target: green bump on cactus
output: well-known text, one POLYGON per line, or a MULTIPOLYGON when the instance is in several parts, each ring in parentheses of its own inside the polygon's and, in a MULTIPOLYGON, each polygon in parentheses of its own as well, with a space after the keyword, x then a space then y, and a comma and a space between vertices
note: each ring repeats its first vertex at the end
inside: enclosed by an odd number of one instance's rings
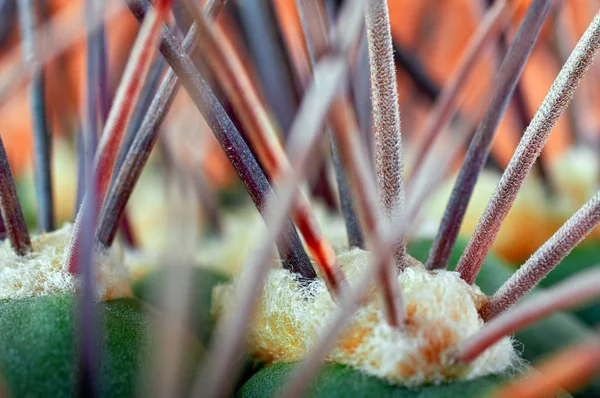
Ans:
MULTIPOLYGON (((502 376, 496 375, 489 376, 469 381, 463 381, 437 385, 427 385, 413 389, 387 383, 377 378, 368 376, 361 372, 339 364, 327 364, 321 369, 319 374, 307 391, 306 397, 316 398, 325 397, 391 397, 413 398, 470 397, 484 397, 495 389, 511 379, 511 375, 502 376)), ((265 368, 252 377, 237 393, 237 397, 242 398, 267 397, 276 396, 278 391, 295 369, 296 363, 282 363, 265 368)))
MULTIPOLYGON (((14 397, 63 397, 76 395, 77 381, 76 312, 74 308, 74 295, 48 295, 18 299, 0 300, 0 366, 7 389, 14 397)), ((106 332, 100 335, 99 350, 100 355, 99 378, 100 396, 107 397, 135 396, 140 374, 146 364, 151 363, 153 351, 149 348, 155 339, 152 324, 153 319, 142 312, 142 305, 138 300, 127 298, 96 304, 106 332)), ((197 361, 202 353, 202 345, 190 339, 188 350, 197 361)))
MULTIPOLYGON (((211 315, 212 297, 212 291, 214 286, 228 281, 228 277, 216 271, 202 268, 194 268, 192 271, 193 285, 192 310, 193 317, 191 321, 193 322, 192 328, 198 339, 204 343, 208 343, 210 336, 215 325, 215 318, 211 315)), ((133 285, 133 292, 136 297, 153 305, 157 306, 161 304, 160 296, 157 293, 167 277, 170 271, 169 267, 163 267, 154 270, 133 285)))

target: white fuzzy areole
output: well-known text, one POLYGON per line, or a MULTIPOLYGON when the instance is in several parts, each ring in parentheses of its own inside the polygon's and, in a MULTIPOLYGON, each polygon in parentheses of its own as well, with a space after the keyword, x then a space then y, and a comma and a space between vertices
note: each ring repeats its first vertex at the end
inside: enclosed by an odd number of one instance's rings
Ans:
MULTIPOLYGON (((478 287, 466 284, 456 272, 427 270, 416 261, 397 277, 403 291, 409 324, 399 331, 386 325, 376 288, 371 286, 366 302, 355 314, 334 348, 327 356, 325 360, 348 365, 393 383, 411 386, 441 382, 453 379, 470 379, 485 375, 507 372, 518 360, 510 338, 505 338, 489 349, 468 366, 458 366, 452 362, 449 355, 458 342, 478 331, 483 324, 476 309, 486 299, 478 287)), ((282 269, 271 270, 266 282, 259 308, 247 336, 249 349, 254 355, 271 363, 302 361, 318 340, 321 332, 325 330, 335 308, 323 281, 315 281, 307 288, 300 287, 292 273, 282 269)), ((353 282, 368 263, 370 254, 358 249, 339 254, 338 260, 349 281, 353 282)), ((213 293, 213 313, 220 314, 229 311, 236 283, 216 287, 213 293)))
MULTIPOLYGON (((79 285, 77 277, 69 273, 65 266, 65 255, 72 233, 72 224, 66 224, 58 230, 31 237, 33 251, 22 257, 16 254, 7 240, 0 245, 0 299, 29 297, 54 294, 75 293, 79 285)), ((123 255, 121 250, 117 248, 112 248, 105 250, 100 250, 96 253, 97 275, 96 284, 97 300, 102 301, 131 296, 131 290, 127 270, 123 264, 123 255)))

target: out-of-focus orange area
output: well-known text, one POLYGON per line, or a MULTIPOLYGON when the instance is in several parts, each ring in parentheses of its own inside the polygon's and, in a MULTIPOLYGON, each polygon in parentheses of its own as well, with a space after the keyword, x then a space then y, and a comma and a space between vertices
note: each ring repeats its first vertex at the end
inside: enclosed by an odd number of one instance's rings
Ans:
MULTIPOLYGON (((552 15, 546 23, 539 40, 524 70, 521 82, 529 114, 533 115, 541 103, 558 72, 562 63, 558 61, 553 49, 556 32, 557 19, 567 26, 571 42, 567 44, 572 48, 591 20, 594 14, 594 7, 589 0, 572 2, 564 2, 559 16, 552 15)), ((438 19, 433 23, 439 36, 428 42, 425 50, 420 50, 424 45, 414 47, 419 53, 428 69, 437 81, 443 84, 449 76, 459 60, 468 38, 473 34, 482 15, 482 10, 478 9, 477 2, 462 0, 443 2, 444 12, 437 13, 438 19), (451 18, 440 17, 445 14, 455 16, 451 18)), ((462 109, 467 113, 479 108, 481 99, 489 92, 495 69, 491 50, 489 55, 485 56, 464 89, 465 93, 462 109)), ((551 161, 569 145, 572 131, 566 118, 562 116, 548 142, 546 151, 551 161)), ((510 109, 497 135, 494 151, 499 160, 510 159, 514 146, 505 141, 507 136, 513 136, 520 131, 511 130, 507 120, 514 116, 510 109)), ((401 30, 394 27, 410 23, 402 18, 402 5, 405 1, 390 2, 397 11, 393 18, 395 21, 393 31, 398 40, 412 44, 410 36, 401 30)), ((513 36, 531 0, 513 0, 517 8, 508 31, 509 37, 513 36)), ((598 99, 596 95, 589 99, 598 105, 598 99)), ((593 77, 587 77, 588 83, 593 77)), ((511 142, 516 143, 513 138, 511 142)))
POLYGON ((530 369, 527 376, 504 387, 492 397, 497 398, 509 398, 514 397, 529 398, 559 396, 566 391, 576 391, 587 384, 597 373, 600 363, 599 341, 596 339, 564 350, 553 357, 537 364, 535 369, 530 369))
MULTIPOLYGON (((390 0, 389 7, 392 35, 395 42, 417 60, 434 84, 443 90, 459 66, 471 39, 475 34, 487 10, 485 0, 390 0)), ((58 156, 75 156, 74 136, 80 122, 86 91, 86 51, 83 0, 47 0, 47 13, 42 23, 62 13, 80 14, 81 40, 45 66, 47 110, 54 140, 63 140, 58 156)), ((596 6, 592 0, 562 1, 558 12, 552 12, 524 70, 520 83, 528 122, 533 117, 564 62, 593 17, 596 6)), ((215 189, 227 187, 236 180, 235 172, 190 98, 182 88, 164 122, 162 137, 174 155, 173 160, 190 173, 202 172, 215 189)), ((554 170, 566 151, 574 145, 574 137, 583 137, 595 142, 598 131, 600 66, 594 65, 582 83, 569 110, 562 116, 550 136, 541 160, 549 170, 554 170)), ((451 134, 454 128, 476 128, 490 98, 493 80, 504 54, 497 35, 477 60, 474 69, 460 89, 458 99, 461 124, 450 124, 442 134, 451 134)), ((0 131, 14 173, 18 176, 31 172, 33 143, 29 90, 23 89, 12 95, 11 100, 0 109, 0 131)), ((298 90, 302 92, 311 81, 310 67, 299 14, 294 1, 274 0, 273 9, 298 90)), ((543 213, 531 215, 526 205, 522 211, 515 209, 507 221, 511 229, 536 230, 535 238, 524 240, 515 232, 515 239, 499 238, 495 249, 510 261, 520 261, 552 234, 564 220, 560 217, 545 218, 543 213), (527 219, 528 228, 520 228, 515 219, 527 219)), ((106 23, 108 50, 108 92, 114 94, 140 25, 125 8, 106 23)), ((408 73, 399 66, 397 76, 403 135, 408 152, 434 103, 421 93, 408 73)), ((237 54, 262 102, 268 106, 252 57, 237 17, 226 9, 217 19, 215 26, 220 40, 237 54)), ((499 127, 492 148, 492 156, 502 168, 508 164, 525 127, 513 100, 499 127)), ((14 63, 15 50, 21 49, 16 13, 10 35, 0 50, 0 76, 14 63)), ((510 10, 508 26, 502 30, 509 46, 532 0, 508 0, 510 10)), ((468 235, 477 223, 478 216, 466 219, 462 232, 468 235)), ((573 213, 580 204, 579 198, 566 207, 573 213)), ((452 165, 457 169, 461 161, 460 156, 452 165)), ((76 189, 63 189, 72 193, 76 189)))
MULTIPOLYGON (((461 60, 471 37, 475 34, 485 12, 484 1, 454 0, 440 2, 432 0, 425 1, 395 0, 388 2, 393 37, 417 57, 435 83, 442 87, 448 82, 461 60)), ((551 13, 525 67, 520 82, 529 122, 540 106, 566 58, 594 16, 597 6, 591 0, 563 2, 559 13, 551 13), (562 44, 567 53, 562 55, 557 47, 562 44)), ((493 249, 506 260, 517 263, 522 262, 552 235, 572 213, 590 197, 574 199, 579 188, 558 186, 560 200, 545 200, 543 196, 522 193, 532 199, 517 201, 504 224, 493 249)), ((572 106, 561 117, 551 133, 540 161, 556 175, 558 167, 566 167, 565 151, 573 146, 573 136, 581 135, 593 141, 597 141, 598 125, 595 116, 600 106, 598 95, 598 67, 588 74, 580 85, 572 106)), ((459 94, 459 113, 468 121, 475 121, 474 128, 491 96, 492 82, 503 55, 497 47, 488 47, 480 58, 459 94)), ((507 167, 525 127, 511 103, 498 129, 492 148, 492 155, 501 167, 507 167)), ((404 132, 418 131, 428 113, 423 111, 422 102, 415 101, 417 90, 406 73, 398 73, 399 99, 404 132)), ((471 235, 496 183, 480 182, 486 186, 476 191, 472 206, 474 211, 468 213, 460 233, 466 236, 471 235)), ((509 0, 515 9, 505 34, 509 44, 532 0, 509 0)), ((445 193, 440 196, 440 218, 447 199, 445 193)), ((553 176, 554 183, 565 185, 566 178, 553 176)), ((596 169, 590 164, 589 173, 596 175, 596 169)), ((597 230, 590 239, 597 237, 597 230)), ((523 189, 537 189, 530 186, 523 189)), ((590 185, 582 182, 582 187, 590 185)))
MULTIPOLYGON (((45 68, 46 79, 45 80, 48 117, 52 132, 57 138, 74 134, 76 117, 83 104, 85 84, 86 46, 84 37, 60 56, 51 61, 45 68)), ((32 122, 29 90, 21 90, 12 96, 11 102, 0 110, 0 120, 2 138, 14 173, 18 174, 31 164, 32 144, 32 122)), ((116 79, 120 74, 137 31, 138 24, 130 13, 120 12, 107 25, 108 55, 111 80, 109 84, 114 87, 118 82, 116 79)), ((48 18, 54 17, 61 13, 80 15, 83 21, 84 15, 83 2, 68 0, 48 0, 47 5, 48 18)), ((15 14, 13 34, 0 53, 0 73, 6 70, 12 60, 6 59, 4 55, 13 53, 9 49, 20 47, 18 25, 15 14)))
MULTIPOLYGON (((55 188, 55 207, 59 220, 70 219, 74 210, 76 170, 66 170, 70 168, 76 169, 75 135, 80 125, 86 98, 86 73, 85 2, 80 0, 48 0, 44 13, 37 13, 38 27, 48 25, 54 17, 78 22, 80 40, 45 65, 46 112, 51 133, 55 142, 53 153, 54 157, 54 167, 58 173, 53 176, 55 188), (59 156, 70 159, 55 159, 59 156)), ((8 103, 0 109, 0 133, 16 180, 27 180, 20 191, 25 193, 21 199, 26 209, 32 211, 36 201, 28 196, 33 195, 31 177, 33 162, 33 144, 31 102, 30 91, 28 87, 13 93, 8 103)), ((224 154, 203 120, 199 119, 187 124, 179 123, 181 129, 198 135, 199 139, 176 159, 186 167, 200 167, 206 172, 208 179, 218 186, 224 186, 230 183, 234 174, 224 154), (197 163, 198 154, 190 153, 189 148, 202 148, 201 163, 197 163)), ((111 96, 116 90, 140 25, 126 8, 106 19, 106 31, 108 68, 106 89, 111 96)), ((14 54, 22 54, 17 14, 12 17, 10 33, 0 50, 0 76, 5 76, 15 62, 14 54)), ((187 101, 176 101, 171 112, 174 116, 197 111, 188 97, 187 101)), ((52 37, 48 37, 48 43, 52 43, 52 37)))
MULTIPOLYGON (((482 0, 461 0, 431 1, 394 0, 388 3, 393 37, 416 56, 436 84, 443 87, 460 61, 470 37, 474 34, 485 11, 482 0)), ((533 115, 542 101, 559 70, 560 64, 553 52, 553 41, 556 19, 561 18, 563 27, 568 28, 572 47, 593 17, 591 1, 585 0, 572 2, 564 2, 559 17, 553 16, 549 19, 525 69, 521 81, 529 115, 533 115)), ((54 133, 58 135, 74 132, 65 130, 66 126, 74 127, 73 119, 82 108, 85 89, 85 41, 81 40, 62 55, 46 66, 47 105, 54 133)), ((32 143, 29 98, 27 90, 21 90, 0 112, 1 133, 13 168, 16 174, 31 162, 32 143)), ((495 48, 488 48, 461 91, 461 110, 470 120, 477 121, 490 94, 492 80, 502 56, 495 48)), ((118 82, 139 25, 129 12, 119 12, 106 26, 109 54, 109 84, 112 92, 118 82)), ((307 79, 306 51, 302 38, 302 29, 294 2, 275 1, 275 7, 291 57, 301 81, 307 79)), ((511 106, 497 132, 493 153, 502 166, 507 164, 517 143, 521 127, 511 106)), ((405 131, 415 131, 426 115, 420 103, 414 101, 415 89, 408 76, 400 71, 398 75, 400 104, 403 115, 415 125, 405 127, 405 131)), ((573 131, 566 117, 562 117, 551 135, 545 151, 550 162, 569 145, 573 131)), ((222 36, 228 39, 243 60, 249 61, 249 56, 241 42, 239 28, 228 15, 222 15, 217 24, 222 36)), ((81 0, 48 0, 49 18, 67 10, 71 13, 84 15, 81 0)), ((510 40, 513 36, 531 0, 511 0, 516 9, 507 33, 510 40)), ((597 90, 586 90, 586 105, 592 109, 598 106, 597 90)), ((10 48, 19 46, 19 35, 16 25, 11 38, 4 46, 10 48)), ((6 70, 5 54, 12 54, 3 50, 0 54, 0 73, 6 70)), ((254 76, 252 62, 243 62, 249 73, 254 76)))
MULTIPOLYGON (((389 6, 393 37, 417 55, 425 68, 436 83, 443 87, 458 64, 471 36, 475 33, 485 11, 483 7, 484 1, 460 0, 442 1, 426 1, 397 0, 388 2, 389 6)), ((560 14, 549 18, 522 75, 521 83, 530 119, 538 108, 559 71, 562 64, 553 53, 556 19, 561 19, 569 30, 572 40, 568 45, 572 48, 595 14, 595 10, 590 0, 564 2, 560 14)), ((482 108, 489 98, 493 78, 501 59, 496 48, 488 48, 485 55, 481 57, 473 73, 461 91, 461 112, 475 120, 479 119, 482 108)), ((513 108, 509 108, 498 130, 492 152, 502 167, 508 163, 517 144, 522 129, 513 108)), ((573 132, 567 117, 562 116, 549 139, 545 151, 545 162, 551 162, 569 146, 573 132)), ((400 103, 404 114, 409 111, 415 89, 404 74, 399 74, 400 103)), ((510 0, 516 9, 507 32, 509 40, 513 37, 529 5, 532 0, 510 0)), ((589 101, 598 107, 598 94, 590 93, 589 101)), ((588 82, 594 77, 587 77, 588 82)))
MULTIPOLYGON (((47 108, 52 132, 56 138, 74 135, 77 127, 77 118, 84 106, 86 87, 86 43, 82 28, 82 39, 45 67, 47 108)), ((13 96, 8 104, 0 110, 1 135, 14 173, 18 174, 31 165, 33 145, 32 134, 32 122, 29 90, 21 90, 13 96)), ((123 10, 106 23, 108 58, 108 89, 111 93, 115 91, 126 63, 138 30, 139 24, 128 10, 123 10)), ((230 181, 231 169, 224 163, 225 159, 220 153, 208 149, 215 149, 216 141, 208 139, 206 145, 207 160, 203 166, 213 169, 207 171, 219 185, 230 181), (216 163, 225 168, 210 167, 216 163)), ((48 19, 66 12, 84 17, 83 0, 48 0, 48 19)), ((16 22, 9 41, 4 45, 8 48, 20 47, 18 27, 16 22)), ((0 75, 11 62, 3 57, 11 51, 0 51, 0 75)), ((174 106, 188 107, 193 106, 190 102, 174 106)), ((206 130, 202 124, 198 124, 198 130, 206 130)), ((204 135, 211 137, 210 131, 205 131, 204 135)))

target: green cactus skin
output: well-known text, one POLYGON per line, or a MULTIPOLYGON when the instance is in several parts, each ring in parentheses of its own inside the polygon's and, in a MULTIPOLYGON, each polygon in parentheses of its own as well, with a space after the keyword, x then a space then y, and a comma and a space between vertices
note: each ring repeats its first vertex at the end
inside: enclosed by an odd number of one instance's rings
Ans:
MULTIPOLYGON (((0 300, 0 369, 8 392, 15 397, 63 397, 76 396, 77 367, 76 318, 73 295, 50 295, 20 299, 0 300)), ((155 352, 151 347, 156 343, 153 317, 142 311, 142 304, 137 299, 126 298, 97 304, 98 313, 104 326, 104 333, 98 333, 100 340, 98 350, 100 357, 98 386, 100 397, 131 397, 136 396, 140 375, 146 365, 152 362, 155 352)), ((193 359, 190 368, 190 382, 203 352, 202 346, 196 340, 189 340, 188 352, 193 359)))

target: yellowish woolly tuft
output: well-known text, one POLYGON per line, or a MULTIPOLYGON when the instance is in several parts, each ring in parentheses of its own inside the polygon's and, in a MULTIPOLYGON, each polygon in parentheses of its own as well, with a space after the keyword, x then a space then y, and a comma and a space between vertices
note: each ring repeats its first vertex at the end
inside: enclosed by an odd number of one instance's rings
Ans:
MULTIPOLYGON (((229 213, 224 213, 222 219, 222 232, 220 236, 204 241, 198 252, 197 260, 200 265, 220 271, 232 276, 238 276, 251 251, 255 249, 257 243, 256 233, 261 230, 261 226, 264 222, 260 215, 254 206, 249 206, 229 213)), ((348 246, 345 225, 342 218, 328 211, 325 206, 318 202, 311 205, 319 224, 323 229, 323 233, 336 252, 346 251, 348 246)), ((273 258, 277 258, 277 253, 273 251, 273 258)))
MULTIPOLYGON (((539 178, 533 175, 527 178, 506 218, 492 247, 493 251, 505 260, 515 264, 522 263, 553 235, 564 222, 598 191, 600 176, 600 163, 590 147, 572 147, 551 164, 549 170, 550 181, 557 194, 550 197, 539 178)), ((460 230, 460 234, 467 237, 472 235, 482 214, 499 182, 502 175, 485 169, 481 174, 476 185, 460 230)), ((422 226, 416 235, 430 237, 436 233, 456 178, 454 178, 445 182, 428 203, 422 226)), ((590 241, 600 238, 600 227, 596 227, 585 241, 590 241)))
MULTIPOLYGON (((327 355, 326 360, 348 365, 391 382, 411 386, 440 382, 452 379, 468 379, 509 370, 517 358, 510 338, 504 338, 468 366, 458 366, 451 361, 450 354, 458 342, 478 331, 483 324, 477 310, 486 298, 478 287, 466 284, 456 273, 443 270, 434 272, 428 271, 415 259, 414 264, 398 276, 398 282, 404 293, 408 322, 400 332, 387 325, 375 286, 371 287, 364 305, 357 311, 332 351, 327 355)), ((302 361, 318 340, 321 332, 327 328, 327 323, 336 308, 322 280, 315 281, 307 288, 300 287, 292 273, 282 269, 273 269, 268 276, 260 304, 247 337, 250 351, 256 356, 271 363, 302 361)), ((357 249, 339 255, 338 260, 349 281, 354 281, 369 262, 370 253, 357 249)), ((213 292, 213 312, 218 315, 230 310, 235 287, 235 283, 217 286, 213 292)))
POLYGON ((551 171, 560 197, 568 201, 568 210, 571 214, 580 207, 591 197, 598 191, 598 181, 600 176, 599 163, 594 150, 588 147, 581 147, 577 146, 569 149, 554 162, 551 167, 551 171))
POLYGON ((325 237, 332 246, 336 253, 340 253, 349 249, 348 240, 346 228, 344 220, 338 213, 332 212, 321 202, 312 202, 311 206, 318 223, 322 230, 325 237))
MULTIPOLYGON (((198 251, 197 261, 200 265, 223 272, 228 275, 235 276, 239 274, 244 262, 255 245, 255 235, 263 221, 255 208, 248 207, 228 213, 224 213, 222 219, 222 233, 217 237, 213 237, 203 242, 201 247, 198 251)), ((273 256, 277 255, 274 251, 273 256)))
POLYGON ((168 248, 168 238, 165 226, 169 224, 169 215, 167 211, 169 204, 166 196, 164 193, 167 189, 165 185, 165 179, 150 169, 146 168, 141 175, 136 187, 133 191, 127 208, 129 217, 133 228, 134 235, 140 247, 145 250, 164 250, 168 248))
POLYGON ((127 269, 131 283, 134 283, 143 278, 158 267, 161 263, 161 255, 155 251, 134 249, 126 249, 123 254, 124 258, 124 264, 127 269))
MULTIPOLYGON (((549 200, 544 188, 534 175, 526 179, 494 242, 492 250, 505 260, 511 263, 519 263, 524 261, 548 239, 562 223, 557 224, 553 218, 548 216, 554 211, 554 206, 549 200)), ((468 237, 472 235, 490 199, 500 180, 501 175, 492 171, 484 170, 481 174, 476 185, 460 230, 460 235, 468 237)), ((418 234, 422 236, 433 236, 437 231, 455 181, 454 179, 445 182, 439 190, 427 204, 427 209, 423 213, 427 215, 424 226, 418 234)))
MULTIPOLYGON (((599 181, 600 173, 600 164, 593 149, 588 147, 578 146, 569 149, 556 160, 551 166, 550 170, 558 193, 552 200, 552 216, 554 230, 556 230, 591 197, 600 189, 599 181)), ((600 227, 596 227, 589 235, 585 241, 592 241, 600 238, 600 227)))
MULTIPOLYGON (((32 252, 24 256, 16 254, 7 240, 0 245, 0 299, 13 298, 20 298, 53 294, 70 293, 75 293, 78 287, 77 277, 69 273, 65 266, 65 254, 72 232, 72 224, 66 224, 58 230, 32 237, 32 252)), ((98 300, 105 301, 132 295, 127 271, 123 264, 123 255, 121 250, 117 248, 98 251, 96 255, 97 271, 96 288, 98 300)))

